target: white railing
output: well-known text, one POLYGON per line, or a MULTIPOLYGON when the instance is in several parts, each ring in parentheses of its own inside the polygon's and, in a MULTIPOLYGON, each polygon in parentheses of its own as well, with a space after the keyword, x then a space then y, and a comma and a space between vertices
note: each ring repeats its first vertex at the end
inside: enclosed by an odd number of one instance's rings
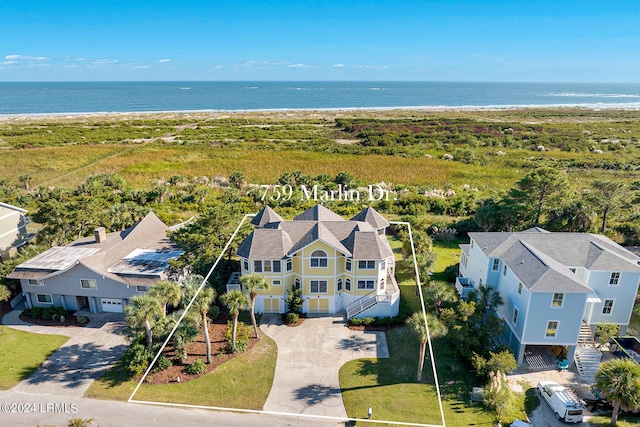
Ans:
POLYGON ((381 295, 375 295, 369 298, 365 297, 361 298, 348 306, 346 311, 347 313, 347 320, 365 311, 379 303, 384 303, 391 304, 398 298, 395 293, 390 295, 385 294, 381 295))

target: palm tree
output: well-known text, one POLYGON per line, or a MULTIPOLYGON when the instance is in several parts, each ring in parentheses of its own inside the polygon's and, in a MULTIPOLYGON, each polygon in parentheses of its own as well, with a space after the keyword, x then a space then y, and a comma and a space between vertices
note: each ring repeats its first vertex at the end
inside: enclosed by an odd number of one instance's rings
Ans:
POLYGON ((164 318, 167 314, 167 307, 170 303, 173 306, 177 306, 180 302, 182 298, 182 290, 177 283, 169 281, 160 281, 153 286, 149 291, 149 295, 157 299, 162 306, 162 312, 164 318))
POLYGON ((425 292, 425 296, 433 301, 436 317, 439 317, 441 307, 443 303, 454 302, 458 300, 457 294, 453 287, 446 283, 441 281, 433 281, 428 283, 424 286, 425 292))
POLYGON ((426 352, 426 345, 429 339, 429 335, 432 338, 437 338, 447 335, 447 328, 436 318, 430 315, 427 315, 429 334, 427 334, 427 326, 425 322, 423 313, 419 312, 415 312, 407 319, 407 323, 413 332, 418 335, 420 342, 419 364, 417 374, 417 381, 421 382, 422 373, 426 352))
POLYGON ((618 415, 620 408, 634 410, 640 408, 640 365, 636 364, 632 359, 624 359, 615 359, 602 363, 599 369, 596 373, 596 387, 603 395, 606 399, 613 403, 613 409, 611 421, 611 426, 616 427, 618 415))
POLYGON ((240 310, 245 310, 249 308, 250 304, 249 297, 244 293, 238 289, 234 289, 223 294, 220 298, 222 303, 228 308, 229 312, 233 317, 232 332, 232 353, 236 353, 236 337, 238 317, 240 310))
POLYGON ((9 288, 5 285, 0 285, 0 301, 8 301, 11 295, 11 292, 9 288))
POLYGON ((151 346, 153 337, 152 332, 152 322, 161 315, 162 309, 159 301, 148 294, 143 294, 141 295, 137 295, 131 298, 125 308, 125 316, 128 324, 134 328, 142 326, 145 328, 147 337, 147 347, 151 346))
POLYGON ((206 351, 207 363, 211 364, 211 344, 209 335, 207 314, 212 304, 216 297, 216 293, 214 289, 206 285, 198 294, 193 304, 192 308, 198 312, 200 316, 200 324, 202 328, 206 346, 206 351))
POLYGON ((258 330, 256 322, 254 310, 255 310, 255 301, 259 290, 265 290, 269 288, 269 284, 263 275, 254 273, 249 274, 245 274, 240 277, 240 281, 243 286, 245 290, 249 292, 250 300, 250 313, 252 324, 254 329, 255 337, 259 338, 258 334, 258 330))
POLYGON ((488 285, 484 285, 480 284, 477 288, 471 291, 468 296, 468 299, 477 303, 478 310, 482 313, 482 324, 485 324, 487 317, 489 311, 494 310, 498 307, 504 304, 504 300, 494 288, 488 285))

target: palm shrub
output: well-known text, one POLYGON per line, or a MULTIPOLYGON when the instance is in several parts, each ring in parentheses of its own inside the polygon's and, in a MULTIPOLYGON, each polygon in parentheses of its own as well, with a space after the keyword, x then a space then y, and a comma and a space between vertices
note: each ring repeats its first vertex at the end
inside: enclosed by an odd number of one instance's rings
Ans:
MULTIPOLYGON (((249 340, 250 334, 250 327, 243 322, 239 321, 237 326, 236 337, 236 351, 241 352, 245 351, 248 347, 249 340)), ((225 334, 225 338, 228 344, 228 349, 232 351, 232 344, 233 323, 230 321, 227 322, 228 326, 225 334)))
POLYGON ((197 375, 202 373, 206 370, 206 366, 204 362, 200 359, 198 358, 191 364, 186 368, 186 372, 191 375, 197 375))
POLYGON ((149 349, 140 343, 134 343, 125 353, 123 357, 124 364, 132 376, 136 376, 144 373, 149 366, 150 361, 153 359, 153 355, 149 349))

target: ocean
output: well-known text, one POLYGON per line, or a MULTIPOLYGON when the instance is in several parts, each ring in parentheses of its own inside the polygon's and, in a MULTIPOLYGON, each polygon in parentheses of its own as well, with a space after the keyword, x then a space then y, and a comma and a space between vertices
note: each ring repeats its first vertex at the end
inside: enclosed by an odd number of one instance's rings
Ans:
POLYGON ((430 109, 453 108, 491 108, 577 106, 595 108, 640 109, 640 84, 570 83, 453 82, 249 82, 245 81, 231 82, 0 82, 0 115, 18 115, 173 111, 227 111, 305 109, 364 109, 419 108, 430 109))

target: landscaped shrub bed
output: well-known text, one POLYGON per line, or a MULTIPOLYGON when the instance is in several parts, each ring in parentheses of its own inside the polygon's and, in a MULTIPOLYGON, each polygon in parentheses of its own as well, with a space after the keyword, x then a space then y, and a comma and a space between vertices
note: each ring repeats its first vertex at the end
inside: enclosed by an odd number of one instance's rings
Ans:
POLYGON ((386 330, 392 327, 400 326, 404 325, 408 317, 412 314, 411 310, 402 297, 401 296, 398 316, 390 317, 375 317, 353 318, 348 321, 348 328, 355 330, 386 330))
POLYGON ((77 317, 73 316, 73 311, 63 309, 62 307, 34 307, 34 308, 24 310, 19 316, 21 320, 31 323, 46 326, 85 326, 88 322, 88 318, 81 316, 77 317), (64 321, 60 320, 64 317, 64 321))

